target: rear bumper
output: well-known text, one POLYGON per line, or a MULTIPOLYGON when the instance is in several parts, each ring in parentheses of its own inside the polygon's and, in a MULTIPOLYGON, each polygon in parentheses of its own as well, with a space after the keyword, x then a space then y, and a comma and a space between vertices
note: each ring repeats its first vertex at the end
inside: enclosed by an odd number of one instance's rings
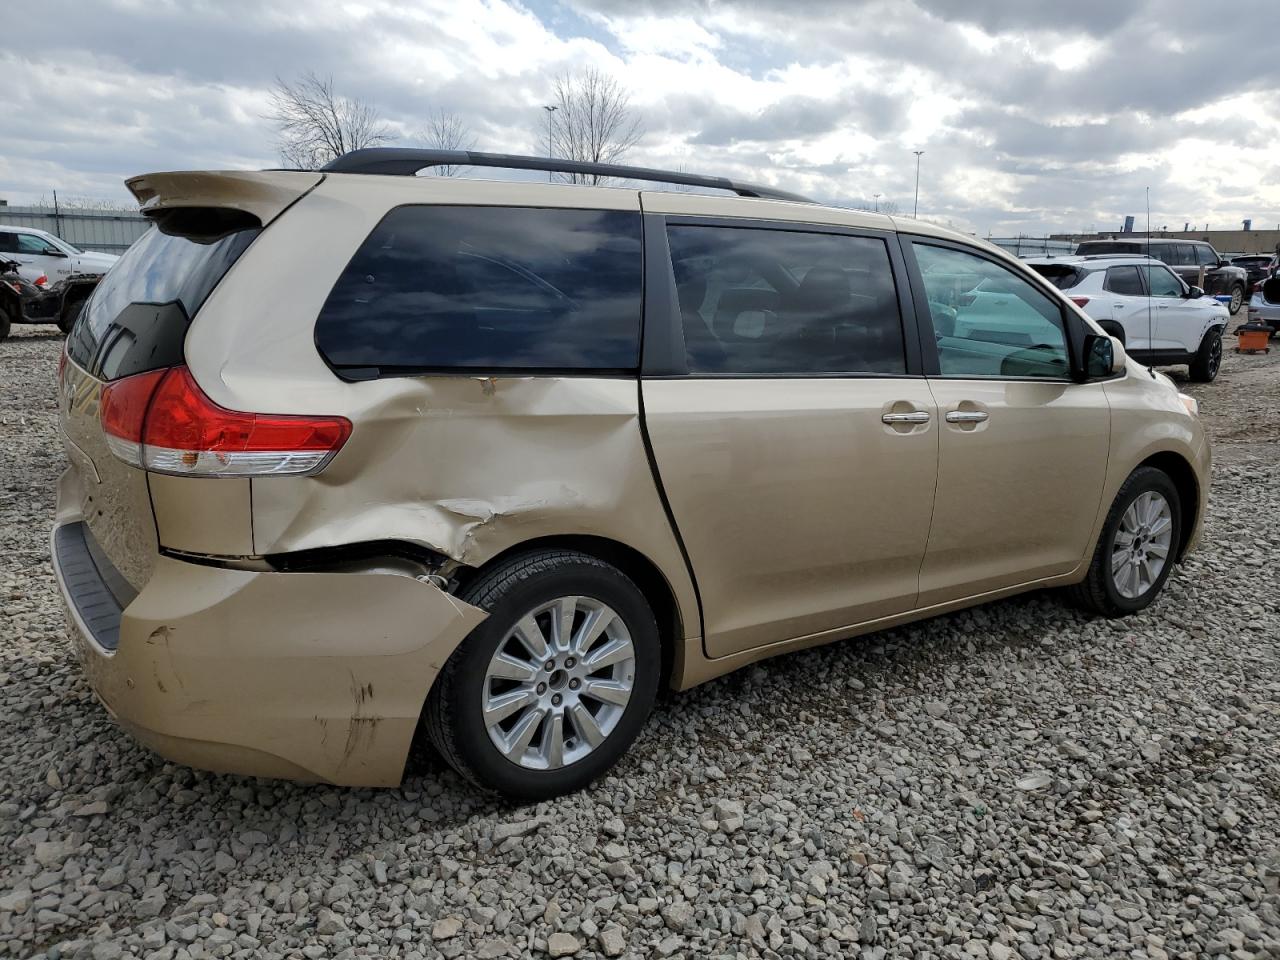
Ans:
POLYGON ((1248 318, 1250 322, 1256 322, 1265 324, 1275 329, 1280 328, 1280 304, 1268 302, 1259 295, 1255 294, 1248 303, 1248 318))
POLYGON ((71 624, 73 642, 92 688, 111 714, 135 737, 171 761, 220 772, 375 786, 398 784, 425 696, 448 655, 486 614, 413 577, 384 570, 292 573, 260 572, 189 563, 161 555, 144 589, 123 607, 111 604, 110 571, 103 571, 101 555, 75 546, 93 535, 62 511, 52 537, 54 568, 71 624))

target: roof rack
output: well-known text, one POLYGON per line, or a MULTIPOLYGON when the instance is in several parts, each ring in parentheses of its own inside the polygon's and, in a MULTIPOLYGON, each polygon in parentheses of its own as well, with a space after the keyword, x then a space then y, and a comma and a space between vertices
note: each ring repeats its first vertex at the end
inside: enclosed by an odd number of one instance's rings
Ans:
POLYGON ((733 181, 728 178, 698 175, 676 171, 562 159, 479 152, 387 147, 374 147, 355 150, 336 158, 321 168, 324 172, 412 176, 422 169, 434 166, 469 166, 529 170, 613 177, 727 190, 743 197, 771 199, 811 203, 809 198, 775 188, 733 181))

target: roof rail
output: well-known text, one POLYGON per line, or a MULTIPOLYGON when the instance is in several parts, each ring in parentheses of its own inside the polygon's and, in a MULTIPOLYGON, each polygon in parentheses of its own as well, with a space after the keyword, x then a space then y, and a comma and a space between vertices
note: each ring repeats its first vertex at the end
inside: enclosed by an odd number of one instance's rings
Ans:
POLYGON ((478 152, 388 147, 374 147, 355 150, 334 159, 321 168, 324 172, 412 176, 422 169, 434 166, 470 166, 530 170, 613 177, 728 190, 740 196, 810 203, 810 199, 796 194, 770 187, 732 181, 728 178, 698 175, 676 171, 562 159, 478 152))

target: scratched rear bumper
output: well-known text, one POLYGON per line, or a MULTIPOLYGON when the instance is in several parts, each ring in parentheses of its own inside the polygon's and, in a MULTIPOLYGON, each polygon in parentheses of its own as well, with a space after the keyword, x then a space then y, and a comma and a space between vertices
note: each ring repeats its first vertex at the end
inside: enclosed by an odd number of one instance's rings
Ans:
POLYGON ((386 570, 290 573, 246 571, 158 557, 150 580, 120 613, 114 651, 94 638, 99 626, 76 595, 92 586, 92 578, 59 560, 55 530, 54 567, 72 627, 72 638, 91 686, 111 714, 138 739, 169 760, 214 771, 373 786, 398 784, 422 704, 438 671, 453 650, 485 614, 424 581, 386 570))

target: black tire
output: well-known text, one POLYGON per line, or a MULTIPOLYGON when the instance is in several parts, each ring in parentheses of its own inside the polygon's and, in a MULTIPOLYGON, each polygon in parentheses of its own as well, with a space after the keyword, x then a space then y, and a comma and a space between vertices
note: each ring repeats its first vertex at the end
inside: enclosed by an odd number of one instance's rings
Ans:
POLYGON ((12 322, 8 306, 4 303, 0 303, 0 342, 7 338, 11 330, 11 326, 12 322))
POLYGON ((85 305, 88 297, 82 297, 64 306, 57 321, 57 326, 63 334, 69 334, 85 305))
POLYGON ((1115 618, 1134 613, 1148 606, 1158 595, 1174 565, 1181 540, 1181 506, 1177 488, 1167 474, 1153 467, 1138 467, 1123 484, 1107 516, 1085 580, 1068 589, 1073 600, 1084 609, 1108 618, 1115 618), (1162 570, 1148 589, 1136 598, 1125 597, 1117 589, 1113 579, 1112 560, 1115 542, 1123 514, 1137 498, 1147 491, 1159 492, 1169 503, 1172 523, 1171 550, 1162 570))
POLYGON ((1229 291, 1231 297, 1231 301, 1229 307, 1229 313, 1233 316, 1239 312, 1245 301, 1245 287, 1239 284, 1233 284, 1229 291))
POLYGON ((1222 328, 1215 328, 1206 333, 1196 354, 1188 366, 1190 378, 1194 381, 1201 382, 1212 382, 1217 376, 1221 366, 1222 354, 1222 328))
POLYGON ((643 594, 624 573, 595 557, 575 551, 557 549, 532 552, 510 558, 481 576, 459 594, 459 598, 491 614, 454 651, 439 675, 424 705, 424 725, 438 752, 458 773, 477 785, 521 801, 543 800, 581 789, 608 770, 632 744, 650 714, 658 689, 662 658, 657 622, 643 594), (556 769, 536 770, 523 767, 504 756, 494 744, 483 721, 482 699, 489 662, 523 616, 541 604, 563 596, 589 597, 609 605, 624 622, 635 649, 635 670, 630 698, 614 728, 601 743, 581 759, 556 769))

